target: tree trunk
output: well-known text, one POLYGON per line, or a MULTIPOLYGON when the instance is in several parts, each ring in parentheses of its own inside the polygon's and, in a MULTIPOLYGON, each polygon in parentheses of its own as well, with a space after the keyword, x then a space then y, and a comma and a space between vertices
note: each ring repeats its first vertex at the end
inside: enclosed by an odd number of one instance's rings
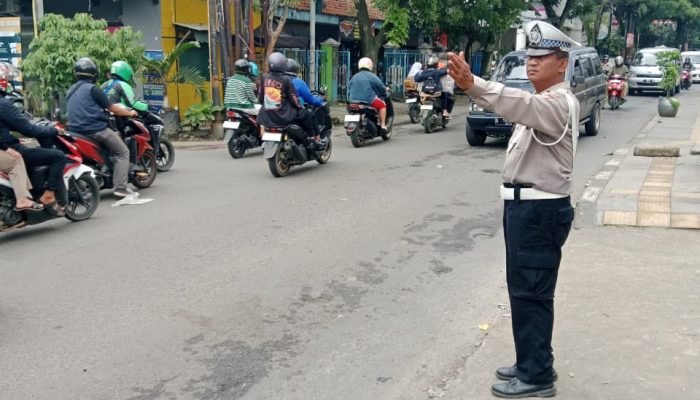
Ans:
POLYGON ((688 24, 688 20, 678 19, 677 22, 676 39, 676 43, 677 47, 680 47, 681 51, 688 51, 688 29, 687 31, 688 24))
POLYGON ((265 58, 262 62, 264 74, 268 72, 269 67, 267 63, 267 59, 274 51, 276 43, 284 29, 284 28, 288 15, 289 8, 286 3, 283 7, 283 14, 279 21, 278 20, 275 26, 275 19, 276 11, 280 4, 280 0, 273 0, 269 1, 265 1, 263 7, 263 17, 265 45, 265 58))
POLYGON ((560 29, 566 20, 570 10, 576 0, 549 0, 547 1, 542 1, 546 14, 549 19, 551 24, 560 29), (566 1, 563 9, 561 15, 557 15, 557 14, 554 8, 562 1, 566 1))
POLYGON ((373 73, 377 71, 377 59, 381 45, 384 43, 385 36, 383 29, 375 35, 370 24, 368 11, 367 0, 355 0, 355 4, 357 12, 357 20, 360 30, 360 40, 362 51, 362 56, 371 58, 374 63, 373 73))
MULTIPOLYGON (((603 15, 606 7, 605 3, 601 3, 600 7, 598 11, 594 25, 592 34, 592 38, 590 38, 588 42, 590 46, 595 47, 597 44, 597 42, 603 15)), ((608 37, 611 32, 611 26, 608 29, 608 37)))

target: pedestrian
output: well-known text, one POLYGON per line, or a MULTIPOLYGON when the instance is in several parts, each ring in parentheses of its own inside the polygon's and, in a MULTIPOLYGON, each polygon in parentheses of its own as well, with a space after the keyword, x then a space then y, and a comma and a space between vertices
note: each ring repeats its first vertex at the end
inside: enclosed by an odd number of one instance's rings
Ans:
POLYGON ((553 300, 561 257, 561 249, 568 236, 575 215, 570 200, 572 170, 578 134, 579 116, 579 104, 571 93, 565 76, 568 65, 568 51, 579 44, 551 25, 541 21, 533 21, 524 26, 529 38, 527 69, 528 77, 536 90, 534 94, 524 90, 509 88, 498 82, 486 81, 472 74, 462 54, 449 53, 449 70, 457 85, 468 93, 479 106, 490 109, 516 125, 508 145, 503 172, 503 184, 500 189, 504 205, 503 222, 506 252, 506 274, 511 310, 516 359, 512 366, 497 369, 496 377, 509 382, 491 385, 492 394, 503 398, 548 397, 557 394, 553 383, 558 378, 553 368, 553 355, 551 345, 553 322, 553 300))

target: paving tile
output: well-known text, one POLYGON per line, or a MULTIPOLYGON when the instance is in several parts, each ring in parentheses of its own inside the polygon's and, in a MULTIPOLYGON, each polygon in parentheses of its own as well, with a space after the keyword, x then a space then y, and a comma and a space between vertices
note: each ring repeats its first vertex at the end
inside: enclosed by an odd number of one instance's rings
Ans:
POLYGON ((655 196, 668 197, 671 195, 671 191, 661 190, 659 190, 655 188, 651 189, 643 188, 639 191, 639 196, 655 196))
POLYGON ((663 227, 670 227, 670 213, 639 212, 637 216, 637 226, 663 227))
POLYGON ((628 225, 632 226, 636 225, 637 221, 637 213, 633 212, 619 211, 605 211, 603 215, 603 225, 628 225))
POLYGON ((638 200, 636 196, 622 197, 600 196, 598 199, 596 207, 598 211, 625 211, 636 212, 638 205, 638 200))
POLYGON ((673 213, 675 214, 671 214, 671 227, 674 228, 697 229, 700 229, 700 214, 677 214, 673 213))
POLYGON ((656 188, 656 189, 661 188, 671 188, 672 186, 672 182, 644 182, 643 187, 656 188))
POLYGON ((616 189, 612 188, 614 189, 610 189, 608 193, 611 195, 616 196, 635 196, 639 194, 639 190, 631 189, 616 189))
POLYGON ((637 198, 639 202, 647 202, 651 203, 658 202, 664 202, 670 204, 670 196, 666 195, 665 196, 649 195, 641 195, 637 198))
POLYGON ((700 199, 700 192, 678 192, 674 191, 670 193, 672 198, 687 199, 700 199))
POLYGON ((638 213, 646 212, 651 213, 670 213, 671 209, 671 205, 669 201, 652 201, 648 202, 639 200, 638 207, 638 213))

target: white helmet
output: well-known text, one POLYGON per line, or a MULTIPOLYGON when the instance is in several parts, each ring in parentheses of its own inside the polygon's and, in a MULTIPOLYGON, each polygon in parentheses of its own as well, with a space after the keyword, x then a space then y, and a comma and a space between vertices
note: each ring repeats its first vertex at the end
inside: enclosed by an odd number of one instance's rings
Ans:
POLYGON ((370 58, 366 57, 362 57, 358 62, 358 68, 361 69, 367 69, 371 71, 373 68, 373 62, 370 58))
POLYGON ((623 60, 624 61, 622 56, 617 56, 615 59, 615 63, 617 66, 621 66, 623 64, 623 60))

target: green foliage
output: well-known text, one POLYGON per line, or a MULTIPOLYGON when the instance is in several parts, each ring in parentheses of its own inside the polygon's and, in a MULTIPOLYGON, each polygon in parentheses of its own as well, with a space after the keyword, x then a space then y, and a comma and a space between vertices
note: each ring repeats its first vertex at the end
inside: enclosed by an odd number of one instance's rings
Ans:
POLYGON ((196 130, 203 126, 209 126, 215 119, 214 114, 223 110, 223 106, 214 106, 211 101, 207 101, 200 103, 191 105, 185 113, 181 126, 192 130, 196 130))
POLYGON ((55 94, 67 90, 74 81, 73 66, 76 60, 81 57, 90 57, 97 63, 100 74, 98 78, 104 78, 112 61, 121 60, 129 62, 133 68, 139 68, 145 48, 140 44, 141 32, 134 32, 129 26, 112 33, 106 31, 107 25, 105 20, 95 20, 87 14, 76 14, 74 18, 68 18, 55 14, 46 14, 39 23, 39 35, 33 39, 29 47, 29 54, 23 64, 22 69, 27 78, 38 81, 39 95, 47 107, 55 94))
POLYGON ((666 91, 668 97, 675 89, 679 76, 679 65, 676 63, 680 56, 680 52, 677 50, 671 50, 667 51, 663 51, 656 54, 657 62, 661 69, 663 76, 659 86, 666 91))
POLYGON ((670 97, 669 100, 671 104, 675 110, 678 110, 680 106, 680 101, 673 97, 670 97))
POLYGON ((181 67, 171 74, 172 70, 176 63, 183 54, 191 49, 201 47, 197 41, 185 42, 177 42, 177 45, 160 60, 150 59, 142 55, 141 61, 143 70, 159 75, 165 81, 169 83, 188 84, 193 86, 197 95, 200 99, 204 100, 207 96, 207 92, 205 87, 206 79, 196 68, 189 66, 181 67))

